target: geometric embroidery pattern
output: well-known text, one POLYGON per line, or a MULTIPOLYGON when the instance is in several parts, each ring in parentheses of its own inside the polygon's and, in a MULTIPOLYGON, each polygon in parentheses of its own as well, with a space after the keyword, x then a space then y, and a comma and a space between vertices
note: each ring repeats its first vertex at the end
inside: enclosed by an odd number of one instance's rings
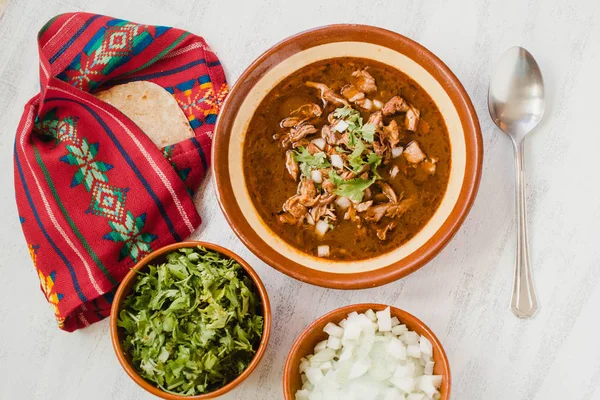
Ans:
POLYGON ((135 218, 132 213, 127 210, 126 217, 121 221, 108 222, 113 230, 104 236, 104 239, 110 240, 116 242, 123 242, 124 244, 121 250, 119 259, 121 260, 129 255, 132 259, 136 260, 142 256, 149 253, 151 249, 150 243, 156 239, 156 235, 142 231, 146 220, 146 215, 145 213, 135 218))
POLYGON ((86 92, 93 92, 111 72, 131 59, 133 54, 140 51, 152 42, 152 38, 158 33, 156 27, 136 24, 121 20, 112 20, 109 26, 100 29, 97 38, 94 38, 81 54, 76 57, 66 70, 56 77, 86 92))
POLYGON ((38 273, 38 277, 40 281, 40 285, 47 300, 52 305, 59 328, 62 328, 64 323, 64 318, 60 317, 58 306, 59 301, 63 298, 63 294, 57 293, 54 289, 55 275, 56 275, 55 271, 51 272, 49 276, 45 276, 37 267, 37 252, 39 248, 39 245, 34 245, 28 244, 29 252, 35 268, 38 273))
POLYGON ((70 187, 74 187, 83 182, 86 190, 90 191, 95 181, 107 182, 108 179, 105 173, 114 167, 109 164, 95 159, 98 153, 99 143, 90 144, 84 137, 78 145, 67 144, 66 147, 68 154, 60 158, 60 160, 71 165, 79 167, 74 176, 70 187))
POLYGON ((214 124, 218 113, 229 91, 228 84, 223 84, 216 92, 208 74, 172 87, 164 88, 172 94, 185 114, 193 130, 203 125, 202 121, 199 117, 203 118, 206 124, 214 124))
POLYGON ((133 49, 133 42, 134 38, 137 34, 139 27, 137 24, 129 24, 124 26, 112 26, 107 29, 104 40, 103 40, 99 51, 95 57, 99 63, 107 63, 109 58, 114 57, 121 57, 128 56, 133 49))
POLYGON ((54 289, 54 282, 56 279, 56 271, 52 271, 49 276, 45 276, 38 268, 38 277, 40 280, 40 285, 44 294, 54 310, 54 314, 59 328, 63 327, 65 319, 61 317, 58 308, 58 302, 63 298, 63 294, 57 293, 54 289))
POLYGON ((65 147, 68 153, 60 158, 61 161, 78 168, 71 183, 71 187, 75 187, 83 183, 84 189, 92 194, 88 211, 95 215, 107 218, 111 231, 102 237, 110 241, 123 243, 119 256, 119 261, 128 256, 134 261, 137 261, 143 256, 151 252, 151 243, 158 237, 154 234, 143 231, 146 219, 145 213, 136 217, 126 209, 126 199, 129 188, 120 188, 108 184, 109 178, 106 172, 112 169, 112 165, 97 159, 99 151, 99 143, 89 143, 85 137, 79 137, 77 127, 77 118, 72 117, 58 118, 54 110, 50 110, 44 117, 43 121, 36 121, 35 129, 46 135, 52 136, 60 143, 65 143, 65 147))
POLYGON ((90 206, 92 214, 105 217, 113 221, 121 221, 123 218, 125 210, 125 204, 127 189, 123 189, 109 185, 103 182, 98 181, 94 181, 92 189, 92 200, 90 206))
POLYGON ((174 145, 168 145, 163 148, 163 156, 171 165, 177 173, 181 180, 185 182, 187 179, 191 171, 191 168, 182 168, 180 169, 172 159, 174 149, 174 145))
POLYGON ((38 269, 38 276, 42 290, 48 302, 52 305, 59 328, 62 328, 64 323, 64 318, 60 317, 60 315, 58 307, 59 301, 63 298, 63 294, 57 293, 54 289, 54 285, 56 273, 55 271, 51 272, 47 277, 38 269))

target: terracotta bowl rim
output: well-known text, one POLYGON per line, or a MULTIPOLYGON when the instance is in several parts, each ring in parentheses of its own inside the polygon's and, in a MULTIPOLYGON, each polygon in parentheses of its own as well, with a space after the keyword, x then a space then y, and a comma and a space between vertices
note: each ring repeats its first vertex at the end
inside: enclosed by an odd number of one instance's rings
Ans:
POLYGON ((468 215, 478 190, 482 171, 483 155, 483 142, 478 117, 468 94, 459 80, 441 60, 426 48, 401 34, 373 26, 352 24, 338 24, 319 27, 304 31, 280 41, 257 58, 238 78, 225 101, 217 119, 212 147, 212 168, 219 205, 232 229, 244 244, 258 257, 272 267, 285 274, 303 282, 323 287, 348 290, 369 288, 389 283, 410 274, 423 266, 436 256, 449 242, 456 233, 468 215), (425 243, 405 257, 380 268, 365 272, 345 273, 335 273, 313 269, 291 260, 283 253, 267 244, 253 229, 243 215, 235 199, 231 185, 228 158, 231 130, 237 115, 238 108, 265 73, 293 54, 318 45, 345 41, 371 43, 392 49, 410 58, 421 66, 437 80, 451 100, 459 116, 465 139, 465 175, 458 196, 449 215, 440 227, 425 243))
POLYGON ((292 359, 299 351, 300 346, 307 340, 309 336, 315 332, 320 325, 329 322, 338 322, 345 318, 348 314, 354 311, 362 313, 369 309, 376 311, 382 310, 390 306, 391 316, 397 316, 403 324, 409 321, 409 324, 419 327, 412 330, 424 336, 430 340, 439 353, 439 359, 436 364, 441 363, 443 371, 443 379, 441 388, 444 392, 439 400, 449 400, 451 395, 451 386, 452 382, 450 366, 447 355, 440 341, 430 328, 422 321, 412 314, 402 309, 389 305, 378 303, 361 303, 344 306, 330 311, 313 322, 307 327, 303 331, 294 342, 289 352, 285 362, 282 381, 284 397, 284 400, 295 400, 295 393, 291 393, 290 382, 292 374, 298 374, 298 371, 293 370, 292 359))
POLYGON ((160 398, 168 400, 200 400, 211 399, 223 395, 236 387, 250 375, 260 362, 266 350, 270 335, 272 320, 270 304, 267 292, 261 279, 254 269, 243 259, 238 255, 230 250, 213 243, 201 241, 184 241, 162 247, 150 253, 133 266, 120 284, 115 294, 110 315, 110 326, 111 340, 115 353, 120 364, 130 378, 146 391, 160 398), (192 396, 177 395, 165 392, 144 379, 137 373, 124 354, 118 335, 117 318, 124 298, 129 294, 129 290, 125 291, 136 276, 137 272, 159 257, 178 249, 201 246, 218 252, 237 261, 251 278, 256 286, 259 295, 261 299, 264 320, 262 337, 255 355, 246 369, 236 378, 224 386, 210 393, 192 396))

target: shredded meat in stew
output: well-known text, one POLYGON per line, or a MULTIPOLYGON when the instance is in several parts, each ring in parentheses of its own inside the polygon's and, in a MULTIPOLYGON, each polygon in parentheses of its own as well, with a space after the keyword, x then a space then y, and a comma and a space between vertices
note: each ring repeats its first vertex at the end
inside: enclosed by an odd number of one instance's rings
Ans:
POLYGON ((332 259, 353 260, 368 258, 394 249, 414 236, 429 220, 439 205, 446 189, 451 165, 448 132, 443 118, 434 102, 422 88, 402 72, 377 62, 356 58, 336 58, 315 63, 300 69, 273 88, 259 106, 249 125, 244 146, 245 178, 255 206, 267 224, 287 242, 307 253, 332 259))

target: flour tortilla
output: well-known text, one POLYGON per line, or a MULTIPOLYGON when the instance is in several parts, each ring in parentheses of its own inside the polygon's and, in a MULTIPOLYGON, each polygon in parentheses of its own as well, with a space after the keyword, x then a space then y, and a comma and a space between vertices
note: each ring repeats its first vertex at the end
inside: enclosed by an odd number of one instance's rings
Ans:
POLYGON ((194 137, 194 133, 190 126, 186 117, 173 96, 159 85, 146 81, 138 81, 115 86, 94 96, 115 107, 129 118, 160 148, 194 137))

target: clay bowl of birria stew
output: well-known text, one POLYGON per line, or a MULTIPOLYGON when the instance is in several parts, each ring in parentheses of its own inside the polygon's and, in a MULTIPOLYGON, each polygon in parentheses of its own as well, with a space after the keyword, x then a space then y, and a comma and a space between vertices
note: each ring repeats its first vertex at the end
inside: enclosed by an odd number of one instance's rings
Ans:
POLYGON ((240 238, 257 256, 276 269, 299 280, 320 286, 343 289, 367 288, 387 283, 412 273, 433 258, 447 244, 463 222, 474 200, 480 180, 483 152, 480 126, 470 98, 457 78, 441 60, 421 45, 399 34, 375 27, 356 25, 332 25, 304 32, 280 42, 255 60, 240 77, 225 102, 217 123, 212 151, 214 172, 220 205, 229 223, 240 238))

